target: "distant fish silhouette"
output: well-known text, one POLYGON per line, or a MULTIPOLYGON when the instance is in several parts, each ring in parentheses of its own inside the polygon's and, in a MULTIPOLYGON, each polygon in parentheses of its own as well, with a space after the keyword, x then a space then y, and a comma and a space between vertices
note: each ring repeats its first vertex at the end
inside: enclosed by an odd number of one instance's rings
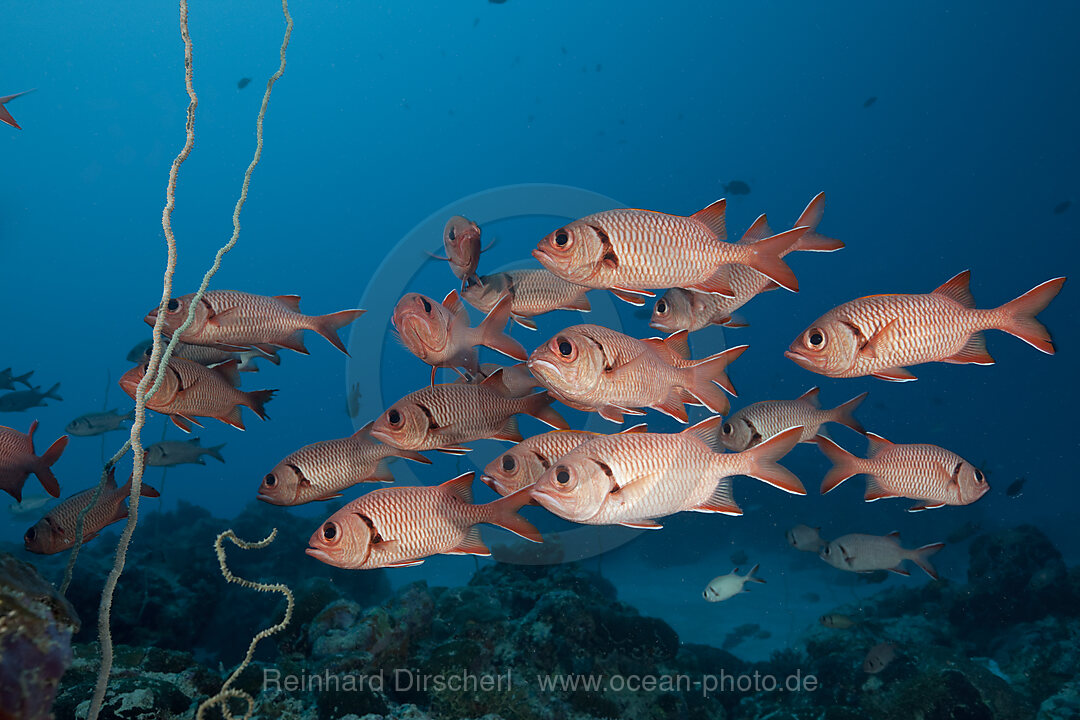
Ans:
POLYGON ((489 3, 494 4, 503 4, 507 1, 505 0, 489 0, 489 3))
POLYGON ((1062 214, 1066 212, 1071 206, 1071 201, 1067 200, 1059 203, 1053 209, 1054 214, 1062 214))
POLYGON ((733 180, 723 186, 724 192, 731 195, 747 195, 752 191, 746 182, 739 180, 733 180))
POLYGON ((251 78, 247 77, 243 77, 237 83, 238 89, 244 89, 251 82, 251 78))
POLYGON ((863 108, 869 108, 877 102, 877 96, 871 96, 864 101, 863 108))
POLYGON ((7 102, 33 91, 33 89, 11 95, 0 97, 0 121, 1 121, 17 129, 21 129, 21 128, 7 109, 4 107, 7 102))
POLYGON ((1027 480, 1027 477, 1021 477, 1008 486, 1005 492, 1008 497, 1017 497, 1021 495, 1023 491, 1023 488, 1027 480))

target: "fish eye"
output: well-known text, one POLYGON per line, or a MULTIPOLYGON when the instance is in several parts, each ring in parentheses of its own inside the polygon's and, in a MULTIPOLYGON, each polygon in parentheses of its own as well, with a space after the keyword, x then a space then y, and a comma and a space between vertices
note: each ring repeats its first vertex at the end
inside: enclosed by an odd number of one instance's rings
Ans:
POLYGON ((730 422, 725 422, 722 427, 722 431, 724 435, 731 435, 733 428, 730 422))
POLYGON ((976 468, 974 472, 975 478, 978 483, 983 483, 985 480, 985 476, 980 470, 976 468))
POLYGON ((179 308, 179 300, 175 299, 170 299, 166 309, 170 312, 176 312, 179 308))
POLYGON ((331 522, 327 522, 322 528, 324 539, 328 541, 333 542, 338 535, 337 527, 335 523, 331 522))
POLYGON ((555 478, 556 482, 561 485, 565 485, 569 483, 570 479, 570 474, 565 467, 561 467, 556 470, 555 478))
POLYGON ((824 347, 826 341, 825 338, 824 331, 819 328, 813 328, 808 331, 806 336, 807 344, 813 349, 820 349, 824 347))
POLYGON ((504 471, 511 472, 516 468, 516 462, 513 456, 509 454, 505 454, 502 459, 502 467, 504 471))
POLYGON ((271 473, 266 475, 264 479, 264 484, 268 487, 272 487, 276 484, 276 480, 275 476, 271 473))
POLYGON ((453 242, 456 238, 456 233, 454 227, 450 227, 449 231, 448 232, 448 239, 453 242))
POLYGON ((394 427, 398 427, 401 423, 402 420, 401 415, 397 409, 391 409, 387 414, 387 419, 390 425, 394 427))
POLYGON ((558 343, 558 349, 560 354, 564 357, 568 357, 572 354, 573 350, 573 345, 569 341, 564 338, 559 338, 558 343))
POLYGON ((668 308, 665 300, 662 299, 657 302, 655 309, 657 313, 662 315, 667 313, 668 308))
POLYGON ((27 542, 32 542, 36 537, 36 528, 32 527, 27 530, 24 536, 24 540, 27 542))
POLYGON ((827 556, 831 554, 831 547, 829 546, 825 546, 822 551, 823 555, 827 556))
POLYGON ((432 309, 431 303, 425 298, 421 298, 425 313, 430 313, 432 309))
POLYGON ((555 245, 561 248, 569 245, 570 241, 568 233, 564 230, 561 230, 556 233, 554 240, 555 245))

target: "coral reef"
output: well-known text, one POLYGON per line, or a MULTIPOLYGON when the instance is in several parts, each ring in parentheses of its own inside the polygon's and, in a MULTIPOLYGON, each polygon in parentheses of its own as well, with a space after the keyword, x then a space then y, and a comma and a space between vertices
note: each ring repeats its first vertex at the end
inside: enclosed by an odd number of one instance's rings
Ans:
POLYGON ((0 553, 0 719, 41 720, 51 717, 50 711, 60 680, 72 660, 71 633, 79 627, 79 620, 74 610, 33 567, 6 553, 0 553))

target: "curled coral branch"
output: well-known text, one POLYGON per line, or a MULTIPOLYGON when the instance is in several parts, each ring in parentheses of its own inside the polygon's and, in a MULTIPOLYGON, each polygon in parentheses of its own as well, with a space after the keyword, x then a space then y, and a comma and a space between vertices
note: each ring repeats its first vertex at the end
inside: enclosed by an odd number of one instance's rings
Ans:
POLYGON ((249 720, 255 710, 255 699, 247 693, 230 687, 250 664, 257 646, 260 641, 285 629, 291 620, 295 604, 294 597, 289 587, 282 583, 272 584, 260 583, 235 576, 227 566, 223 542, 226 538, 239 548, 247 550, 265 548, 275 539, 277 532, 276 527, 264 540, 257 542, 248 542, 237 538, 233 530, 227 530, 217 536, 214 545, 222 574, 226 581, 262 592, 279 592, 286 598, 286 609, 283 619, 278 623, 261 631, 254 636, 243 660, 224 682, 219 693, 203 702, 198 708, 195 720, 203 720, 206 711, 215 706, 221 706, 223 716, 229 720, 234 718, 229 709, 228 704, 229 699, 241 699, 247 703, 247 710, 243 716, 243 720, 249 720))

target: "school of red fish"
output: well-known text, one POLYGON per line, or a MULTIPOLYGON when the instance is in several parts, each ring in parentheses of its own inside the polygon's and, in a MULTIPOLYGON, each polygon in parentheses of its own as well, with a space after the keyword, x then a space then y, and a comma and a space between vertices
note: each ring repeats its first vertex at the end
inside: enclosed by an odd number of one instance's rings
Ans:
MULTIPOLYGON (((596 213, 559 227, 539 241, 532 254, 544 267, 480 275, 481 227, 463 217, 451 217, 444 231, 445 259, 459 282, 442 300, 414 292, 400 298, 391 321, 401 344, 430 368, 426 383, 394 403, 352 436, 310 444, 286 455, 260 482, 257 499, 284 507, 341 497, 353 485, 395 481, 388 463, 396 457, 430 465, 424 451, 464 454, 475 441, 493 439, 515 444, 487 464, 479 479, 502 497, 490 503, 473 503, 474 472, 430 486, 387 486, 362 494, 317 527, 306 554, 332 566, 357 569, 416 565, 435 554, 490 555, 477 526, 491 523, 537 543, 542 535, 517 512, 531 504, 573 523, 659 529, 662 518, 686 511, 742 515, 731 478, 747 476, 787 493, 805 495, 804 484, 779 461, 799 443, 816 444, 833 465, 819 490, 824 495, 855 475, 866 476, 865 501, 908 497, 916 510, 974 503, 990 490, 985 473, 955 453, 930 443, 893 443, 867 431, 853 415, 866 393, 824 410, 816 386, 795 399, 758 401, 729 414, 735 390, 727 371, 749 348, 744 344, 707 357, 692 357, 688 336, 712 325, 744 326, 735 312, 758 294, 779 287, 797 293, 799 284, 785 258, 795 251, 833 252, 845 244, 817 232, 824 206, 824 193, 814 197, 791 229, 775 234, 762 214, 736 243, 728 243, 724 199, 688 217, 632 208, 596 213), (506 332, 511 321, 535 331, 535 317, 559 310, 588 311, 590 290, 605 290, 636 306, 664 291, 654 304, 650 325, 669 334, 663 338, 636 338, 597 324, 568 325, 529 352, 506 332), (678 433, 653 433, 642 423, 611 435, 572 429, 553 404, 557 402, 619 424, 654 409, 689 426, 688 406, 703 406, 712 415, 678 433), (851 453, 824 432, 828 422, 845 426, 869 439, 867 458, 851 453), (523 438, 519 415, 529 415, 554 429, 523 438), (479 346, 519 362, 506 367, 480 363, 479 346), (436 384, 438 368, 456 370, 456 382, 436 384), (487 315, 474 326, 466 303, 487 315)), ((1051 355, 1055 351, 1048 330, 1035 318, 1061 290, 1065 277, 1051 279, 996 309, 977 309, 965 270, 928 294, 881 294, 852 300, 824 313, 793 341, 785 355, 806 370, 831 378, 870 376, 892 381, 914 381, 910 367, 921 363, 991 364, 984 331, 1000 329, 1051 355)), ((365 312, 356 308, 314 317, 300 312, 300 298, 214 290, 195 302, 193 294, 175 298, 145 315, 151 326, 163 311, 166 334, 178 333, 184 350, 170 359, 161 388, 146 405, 187 432, 206 417, 244 429, 243 406, 263 420, 275 390, 240 390, 241 359, 261 356, 276 362, 280 348, 307 354, 302 333, 312 330, 346 353, 338 332, 365 312)), ((817 553, 831 566, 853 572, 895 570, 908 558, 936 577, 927 558, 941 543, 905 550, 896 537, 850 534, 826 543, 814 529, 799 524, 787 534, 792 547, 817 553)), ((30 473, 56 498, 61 494, 51 468, 64 450, 66 435, 38 457, 33 446, 34 423, 27 434, 0 427, 0 487, 18 500, 30 473)), ((51 510, 25 534, 28 551, 58 553, 74 544, 74 519, 93 499, 83 490, 51 510)), ((85 540, 126 515, 127 485, 118 488, 110 474, 109 485, 86 515, 85 540)), ((751 574, 719 577, 705 599, 722 600, 739 592, 751 574)), ((121 377, 120 386, 132 397, 147 368, 146 359, 121 377)))

